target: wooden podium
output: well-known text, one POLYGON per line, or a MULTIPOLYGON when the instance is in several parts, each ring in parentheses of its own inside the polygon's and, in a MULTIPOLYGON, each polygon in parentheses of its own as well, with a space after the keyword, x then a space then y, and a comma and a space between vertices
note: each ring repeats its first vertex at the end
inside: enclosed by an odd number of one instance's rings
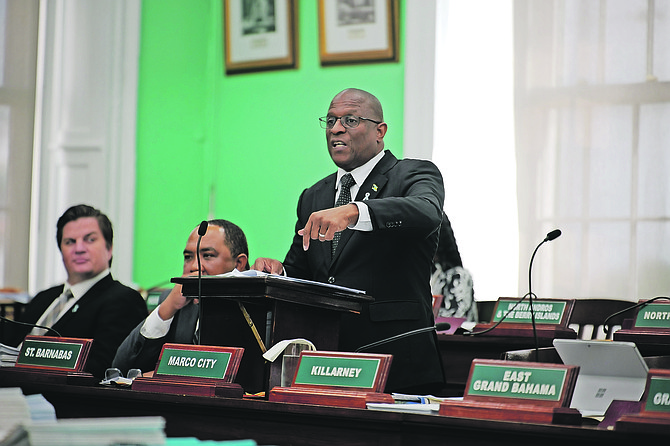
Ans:
POLYGON ((281 357, 271 364, 262 357, 263 352, 250 324, 245 317, 245 310, 264 345, 268 349, 278 342, 287 339, 304 338, 310 340, 318 350, 337 350, 339 337, 339 321, 341 312, 359 313, 364 304, 375 300, 361 291, 315 282, 272 275, 258 276, 218 277, 214 276, 202 277, 201 285, 196 277, 173 278, 171 282, 183 284, 183 295, 196 298, 200 287, 200 344, 245 348, 236 380, 247 393, 267 392, 281 383, 281 357))

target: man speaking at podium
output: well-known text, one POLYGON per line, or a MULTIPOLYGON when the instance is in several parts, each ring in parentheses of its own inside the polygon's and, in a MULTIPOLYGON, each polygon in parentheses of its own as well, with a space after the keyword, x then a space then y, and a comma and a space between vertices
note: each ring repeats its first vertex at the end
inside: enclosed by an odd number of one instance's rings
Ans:
MULTIPOLYGON (((340 332, 340 350, 351 351, 373 342, 434 324, 431 308, 432 297, 430 289, 431 262, 437 246, 444 198, 444 187, 440 172, 432 162, 417 160, 399 160, 389 151, 384 151, 384 139, 387 129, 379 100, 368 92, 356 89, 346 89, 335 96, 320 124, 325 130, 328 151, 338 170, 304 191, 298 200, 296 232, 283 264, 276 259, 258 258, 252 268, 258 270, 363 290, 375 299, 374 303, 365 306, 360 314, 343 314, 340 332)), ((441 388, 443 376, 435 332, 420 334, 384 344, 366 352, 394 354, 386 392, 433 393, 441 388)))

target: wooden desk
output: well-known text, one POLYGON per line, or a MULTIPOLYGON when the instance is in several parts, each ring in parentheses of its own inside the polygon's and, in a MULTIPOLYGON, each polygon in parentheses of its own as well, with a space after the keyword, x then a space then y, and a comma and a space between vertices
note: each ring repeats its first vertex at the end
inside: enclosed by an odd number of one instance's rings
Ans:
POLYGON ((420 415, 284 403, 275 403, 263 400, 251 400, 158 394, 98 386, 81 386, 56 383, 41 383, 15 372, 0 369, 0 386, 21 386, 25 393, 41 393, 54 405, 58 418, 134 416, 163 416, 166 420, 166 434, 170 437, 196 437, 203 440, 255 439, 258 444, 291 445, 466 445, 470 446, 495 444, 526 445, 552 445, 587 444, 591 446, 629 445, 633 442, 666 444, 670 435, 641 433, 635 434, 597 429, 593 427, 556 426, 445 417, 437 415, 420 415))
MULTIPOLYGON (((472 361, 476 358, 485 359, 501 359, 506 351, 535 348, 534 339, 530 337, 486 336, 471 336, 438 334, 438 344, 444 368, 445 382, 445 388, 443 394, 447 396, 463 396, 472 361)), ((553 338, 538 338, 539 347, 552 347, 553 338)))

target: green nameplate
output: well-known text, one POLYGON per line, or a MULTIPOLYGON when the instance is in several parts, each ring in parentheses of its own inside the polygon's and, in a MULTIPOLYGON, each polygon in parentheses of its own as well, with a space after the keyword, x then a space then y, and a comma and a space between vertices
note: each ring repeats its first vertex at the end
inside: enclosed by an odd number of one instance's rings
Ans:
POLYGON ((156 370, 156 374, 174 376, 205 378, 224 379, 229 365, 232 354, 230 351, 218 351, 198 349, 172 348, 164 348, 158 365, 156 370))
MULTIPOLYGON (((506 313, 507 315, 504 319, 503 323, 521 323, 528 324, 532 323, 532 318, 529 303, 525 301, 520 303, 516 300, 510 299, 499 299, 493 319, 494 323, 500 321, 506 313)), ((533 300, 533 311, 535 315, 535 322, 538 324, 547 324, 558 325, 562 322, 566 308, 567 302, 563 301, 549 300, 533 300)))
POLYGON ((561 401, 563 391, 567 375, 567 368, 559 367, 538 367, 507 365, 502 361, 488 361, 496 363, 483 363, 474 360, 470 374, 469 386, 466 392, 466 396, 474 396, 531 400, 556 402, 561 401))
POLYGON ((294 384, 310 385, 336 387, 347 387, 367 389, 372 389, 375 385, 375 380, 380 368, 381 362, 379 359, 356 358, 344 357, 324 357, 303 355, 299 364, 294 384))
POLYGON ((635 322, 635 328, 670 328, 670 304, 656 303, 652 303, 640 309, 637 314, 635 322))
POLYGON ((294 380, 290 387, 297 386, 331 388, 337 389, 348 388, 352 390, 360 390, 376 392, 383 392, 392 360, 392 355, 386 354, 355 353, 343 352, 312 351, 302 351, 294 380))
POLYGON ((670 378, 665 377, 651 376, 648 385, 647 400, 645 406, 645 411, 650 412, 657 412, 670 413, 670 378))
POLYGON ((44 339, 60 339, 58 338, 34 337, 27 337, 24 341, 16 362, 17 366, 30 366, 42 368, 67 369, 72 371, 79 370, 77 369, 84 345, 81 341, 53 341, 44 339))

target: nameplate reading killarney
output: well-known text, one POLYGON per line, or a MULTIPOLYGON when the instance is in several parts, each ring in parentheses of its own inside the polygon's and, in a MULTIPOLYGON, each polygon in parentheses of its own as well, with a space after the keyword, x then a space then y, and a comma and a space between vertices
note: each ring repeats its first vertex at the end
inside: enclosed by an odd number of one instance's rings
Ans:
POLYGON ((381 393, 385 386, 392 359, 392 355, 358 353, 311 351, 302 351, 294 378, 290 387, 274 387, 270 393, 270 401, 275 401, 363 408, 370 402, 394 402, 391 395, 381 393))
POLYGON ((65 338, 61 338, 38 336, 27 336, 23 343, 15 366, 32 368, 79 372, 83 371, 86 359, 92 343, 92 339, 65 338))
POLYGON ((242 397, 243 393, 241 385, 231 382, 235 379, 244 348, 178 344, 168 343, 164 345, 153 377, 141 377, 134 380, 132 386, 133 390, 157 391, 171 393, 211 396, 242 397))
POLYGON ((579 367, 566 365, 475 359, 472 363, 463 401, 443 401, 440 406, 440 415, 527 422, 566 424, 580 424, 581 416, 577 410, 569 408, 577 377, 579 367))

